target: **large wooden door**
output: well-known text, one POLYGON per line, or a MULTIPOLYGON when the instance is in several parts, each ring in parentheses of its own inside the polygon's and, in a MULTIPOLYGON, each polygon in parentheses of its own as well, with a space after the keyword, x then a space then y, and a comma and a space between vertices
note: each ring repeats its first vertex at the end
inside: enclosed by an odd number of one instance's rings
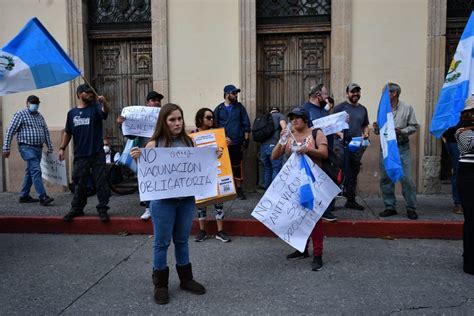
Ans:
POLYGON ((153 90, 152 69, 152 56, 151 39, 123 40, 101 40, 92 42, 92 83, 99 93, 104 95, 110 102, 111 106, 111 111, 105 125, 104 136, 108 136, 113 146, 121 146, 123 143, 123 137, 119 127, 115 122, 116 117, 119 115, 123 107, 133 105, 144 105, 146 100, 146 96, 149 91, 153 90))
POLYGON ((263 34, 258 35, 257 46, 257 115, 266 112, 270 106, 278 106, 283 113, 287 113, 292 107, 303 104, 307 99, 309 88, 313 85, 323 83, 329 88, 330 80, 330 32, 321 33, 297 33, 263 34))

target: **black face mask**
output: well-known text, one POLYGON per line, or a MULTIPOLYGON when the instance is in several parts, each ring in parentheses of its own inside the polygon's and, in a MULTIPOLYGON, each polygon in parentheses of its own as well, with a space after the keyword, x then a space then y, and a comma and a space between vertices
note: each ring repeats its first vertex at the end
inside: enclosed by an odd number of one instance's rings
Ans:
POLYGON ((320 102, 320 106, 323 107, 325 107, 327 103, 325 100, 321 100, 320 102))

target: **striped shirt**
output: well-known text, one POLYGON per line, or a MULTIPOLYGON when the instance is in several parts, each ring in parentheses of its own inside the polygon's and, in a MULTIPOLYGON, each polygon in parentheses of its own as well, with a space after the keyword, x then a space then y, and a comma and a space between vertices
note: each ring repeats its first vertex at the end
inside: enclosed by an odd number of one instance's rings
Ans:
POLYGON ((50 137, 49 131, 46 123, 42 115, 38 112, 33 114, 26 108, 15 113, 7 129, 3 146, 3 152, 11 152, 11 143, 14 135, 17 134, 17 140, 18 144, 23 144, 41 148, 44 143, 46 143, 48 148, 48 152, 53 152, 53 148, 50 137))
POLYGON ((474 131, 471 129, 466 130, 458 129, 455 134, 455 136, 460 154, 459 158, 459 162, 474 163, 474 131))

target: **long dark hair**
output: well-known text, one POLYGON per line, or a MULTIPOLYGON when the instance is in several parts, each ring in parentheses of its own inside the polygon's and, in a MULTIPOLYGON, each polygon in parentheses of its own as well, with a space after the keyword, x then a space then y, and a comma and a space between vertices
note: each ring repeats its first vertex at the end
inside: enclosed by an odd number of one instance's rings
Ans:
POLYGON ((154 132, 149 141, 156 141, 156 142, 160 139, 164 139, 165 142, 164 147, 168 147, 171 145, 172 137, 166 121, 173 111, 179 110, 183 118, 182 126, 182 130, 178 136, 177 134, 177 139, 179 139, 188 146, 192 148, 193 144, 192 139, 186 134, 185 129, 185 125, 183 111, 180 106, 172 103, 168 103, 161 107, 161 108, 154 132))
MULTIPOLYGON (((195 117, 195 122, 196 128, 201 128, 203 125, 204 120, 204 116, 207 111, 211 112, 214 118, 214 113, 211 109, 207 108, 202 108, 198 110, 195 117)), ((215 119, 214 119, 212 128, 216 127, 215 124, 215 119)))

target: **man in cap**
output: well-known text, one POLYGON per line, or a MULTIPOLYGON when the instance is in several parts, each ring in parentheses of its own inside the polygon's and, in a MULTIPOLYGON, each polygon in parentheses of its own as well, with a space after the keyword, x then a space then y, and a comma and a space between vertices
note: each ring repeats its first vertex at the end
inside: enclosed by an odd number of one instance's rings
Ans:
POLYGON ((109 215, 107 214, 110 191, 107 179, 105 156, 103 145, 103 122, 107 117, 109 110, 109 104, 103 96, 96 96, 90 85, 82 84, 77 87, 76 93, 78 100, 78 104, 68 112, 66 124, 59 150, 59 159, 64 161, 65 155, 65 149, 73 137, 74 144, 73 178, 77 180, 73 199, 71 203, 71 210, 62 218, 66 222, 72 221, 75 217, 84 215, 83 210, 87 203, 87 183, 90 176, 94 177, 94 182, 97 189, 98 204, 97 209, 101 222, 105 222, 109 221, 109 215))
MULTIPOLYGON (((164 97, 163 95, 155 91, 152 91, 147 94, 146 101, 146 107, 154 107, 161 108, 161 102, 164 97)), ((135 136, 131 135, 127 135, 127 138, 132 139, 138 139, 137 147, 144 148, 149 139, 148 137, 135 136)), ((139 204, 146 206, 145 211, 140 217, 143 220, 148 220, 151 218, 151 214, 149 206, 150 202, 146 201, 139 204)), ((121 124, 127 119, 120 115, 116 119, 117 124, 121 124)))
POLYGON ((344 170, 345 174, 344 183, 344 195, 347 199, 345 206, 347 208, 359 210, 364 210, 363 206, 356 202, 356 194, 357 178, 360 171, 361 160, 366 147, 362 147, 356 151, 349 151, 347 146, 353 137, 361 137, 364 139, 369 139, 369 124, 368 113, 366 107, 359 103, 361 95, 361 87, 355 83, 350 83, 346 89, 347 99, 348 100, 337 105, 334 109, 334 113, 345 111, 349 116, 349 129, 344 131, 344 159, 345 163, 344 170))
POLYGON ((250 126, 250 121, 246 109, 238 100, 238 94, 241 90, 233 85, 226 85, 223 90, 224 94, 224 101, 215 108, 214 112, 217 126, 225 128, 226 137, 230 138, 231 142, 228 147, 238 198, 242 200, 247 199, 242 189, 243 173, 242 167, 243 150, 247 149, 249 144, 250 126))
POLYGON ((43 116, 38 112, 40 101, 36 95, 30 95, 26 101, 26 108, 15 113, 9 125, 5 136, 3 148, 3 157, 8 158, 10 155, 10 149, 12 138, 16 133, 20 154, 22 158, 27 164, 23 181, 19 201, 21 203, 33 203, 39 201, 41 205, 46 206, 55 200, 46 194, 42 178, 42 174, 40 164, 42 156, 42 152, 43 144, 47 143, 48 153, 52 153, 53 149, 48 128, 43 116), (33 184, 40 200, 30 197, 30 190, 33 184))

